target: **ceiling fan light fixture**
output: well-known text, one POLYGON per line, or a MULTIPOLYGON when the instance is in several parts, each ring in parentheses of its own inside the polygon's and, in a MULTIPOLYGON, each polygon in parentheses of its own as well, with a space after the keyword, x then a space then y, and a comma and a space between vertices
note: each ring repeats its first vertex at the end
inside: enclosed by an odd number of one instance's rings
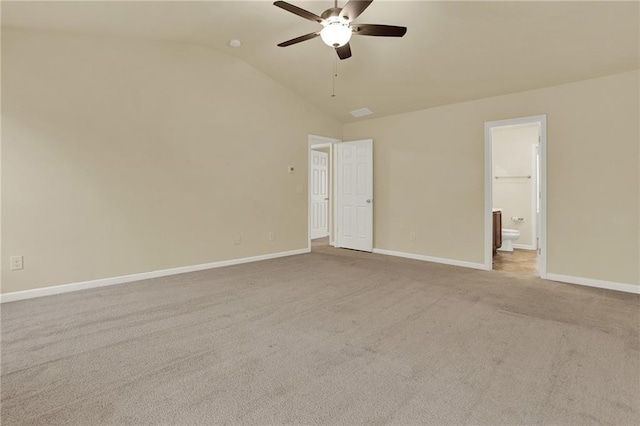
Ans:
POLYGON ((316 38, 320 36, 325 44, 333 48, 340 60, 348 59, 352 56, 350 40, 353 35, 362 36, 387 37, 403 37, 407 31, 406 27, 379 24, 352 24, 374 0, 348 0, 342 9, 337 6, 338 0, 334 0, 332 7, 324 11, 320 16, 282 0, 276 0, 273 5, 308 20, 323 25, 322 30, 303 35, 278 44, 277 47, 285 47, 316 38))
POLYGON ((324 43, 331 47, 335 47, 335 48, 343 46, 349 42, 352 35, 352 31, 347 22, 338 21, 328 22, 321 31, 320 35, 324 43))

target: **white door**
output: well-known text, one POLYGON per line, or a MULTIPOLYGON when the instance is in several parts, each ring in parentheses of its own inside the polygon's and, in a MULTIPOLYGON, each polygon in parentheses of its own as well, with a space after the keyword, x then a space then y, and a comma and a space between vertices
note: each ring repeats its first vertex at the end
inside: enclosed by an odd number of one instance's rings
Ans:
POLYGON ((328 202, 329 198, 328 191, 328 154, 317 151, 311 151, 311 239, 322 238, 329 235, 328 220, 328 202))
POLYGON ((346 248, 371 252, 373 247, 373 140, 362 140, 337 144, 337 158, 336 162, 337 172, 337 231, 336 246, 346 248))

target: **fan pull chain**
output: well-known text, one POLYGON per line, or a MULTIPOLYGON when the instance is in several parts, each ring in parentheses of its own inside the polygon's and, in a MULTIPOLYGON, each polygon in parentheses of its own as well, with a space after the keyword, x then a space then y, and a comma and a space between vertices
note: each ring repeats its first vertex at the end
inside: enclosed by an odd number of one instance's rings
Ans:
POLYGON ((336 87, 336 79, 338 76, 337 64, 337 60, 334 56, 334 61, 332 83, 333 81, 332 93, 331 98, 336 97, 335 89, 336 87))
MULTIPOLYGON (((336 84, 336 80, 338 76, 338 61, 335 55, 333 55, 334 60, 333 81, 333 88, 332 97, 336 97, 335 90, 336 84)), ((338 0, 334 0, 334 8, 338 9, 338 0)))

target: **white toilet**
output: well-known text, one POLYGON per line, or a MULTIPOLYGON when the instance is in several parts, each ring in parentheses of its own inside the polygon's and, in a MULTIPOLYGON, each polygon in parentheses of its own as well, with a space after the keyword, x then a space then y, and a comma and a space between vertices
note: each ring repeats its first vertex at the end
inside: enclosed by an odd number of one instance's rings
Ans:
POLYGON ((517 240, 520 235, 520 231, 514 229, 502 228, 502 246, 497 250, 502 251, 513 252, 514 248, 513 247, 513 241, 517 240))

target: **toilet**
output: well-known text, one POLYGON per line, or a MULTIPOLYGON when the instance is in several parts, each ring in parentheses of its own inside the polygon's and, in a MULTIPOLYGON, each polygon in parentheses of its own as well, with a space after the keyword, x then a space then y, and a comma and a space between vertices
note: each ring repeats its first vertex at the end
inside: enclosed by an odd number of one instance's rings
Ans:
POLYGON ((513 241, 517 240, 520 236, 520 232, 514 229, 502 228, 502 246, 497 250, 502 251, 513 252, 514 248, 513 247, 513 241))

